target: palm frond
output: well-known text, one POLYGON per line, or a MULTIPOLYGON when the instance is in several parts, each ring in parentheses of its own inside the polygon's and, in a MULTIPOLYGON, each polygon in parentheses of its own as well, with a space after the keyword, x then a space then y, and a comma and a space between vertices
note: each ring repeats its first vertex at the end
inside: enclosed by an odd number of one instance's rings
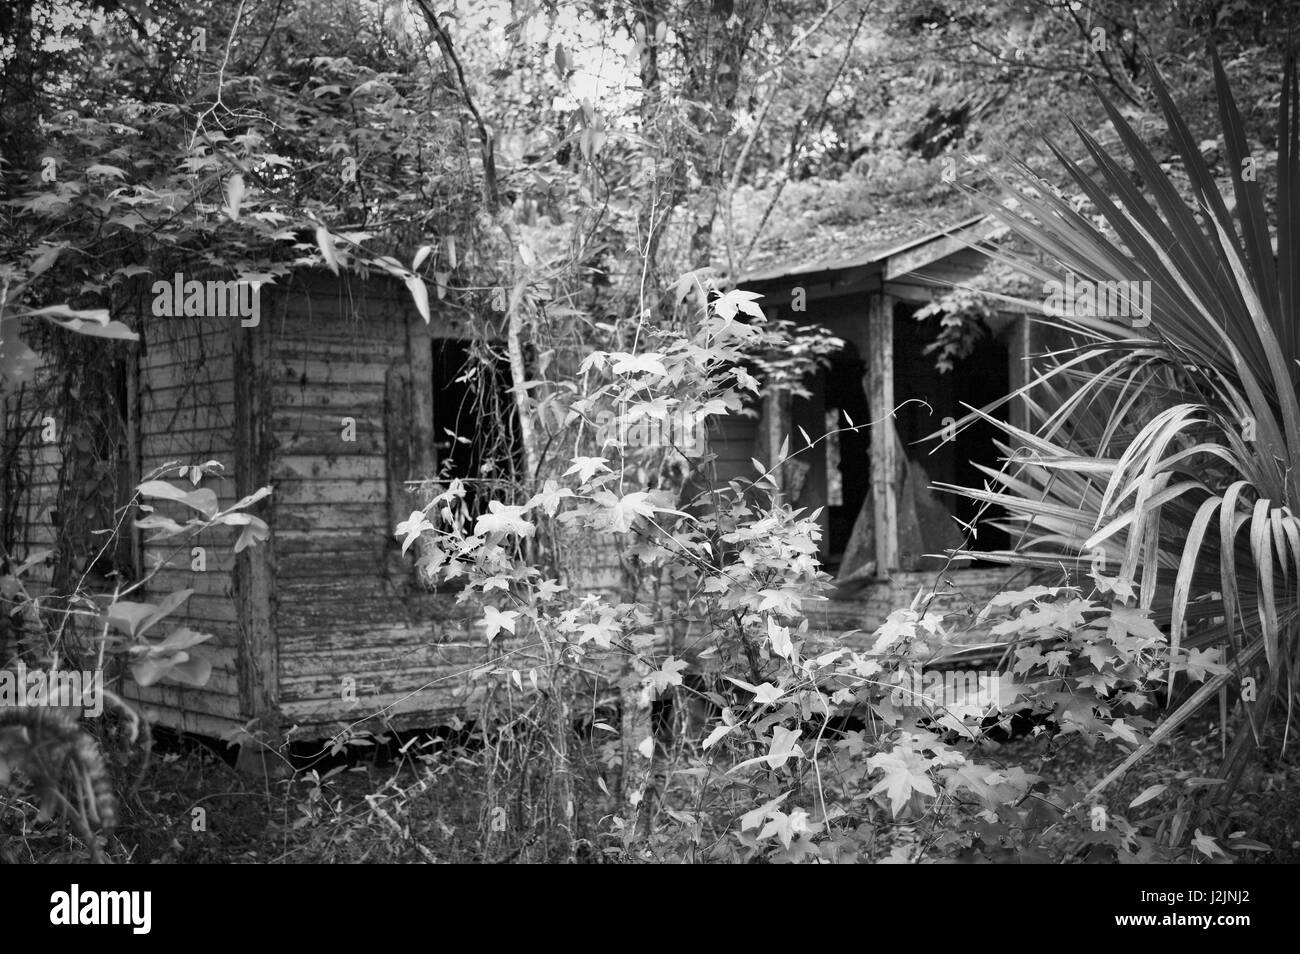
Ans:
MULTIPOLYGON (((1270 687, 1282 685, 1295 663, 1300 626, 1300 307, 1295 279, 1300 269, 1300 132, 1296 70, 1288 63, 1283 79, 1278 127, 1276 227, 1272 229, 1255 160, 1222 64, 1212 50, 1220 119, 1232 181, 1233 201, 1226 199, 1165 83, 1151 64, 1152 85, 1188 179, 1181 184, 1168 174, 1112 102, 1101 99, 1122 147, 1114 156, 1076 123, 1089 171, 1055 143, 1046 144, 1070 180, 1097 210, 1096 218, 1085 215, 1017 158, 990 172, 993 194, 967 189, 973 202, 1002 221, 1032 254, 1005 247, 992 254, 1049 288, 1071 274, 1100 288, 1151 288, 1144 314, 1068 313, 1042 321, 1069 342, 1048 357, 1030 382, 996 405, 970 412, 957 426, 986 420, 1003 430, 1004 467, 987 470, 984 488, 945 487, 985 505, 1014 542, 1007 551, 962 554, 1083 577, 1098 570, 1134 586, 1137 600, 1169 631, 1172 660, 1182 648, 1220 648, 1239 674, 1260 655, 1270 687), (1026 430, 998 420, 992 412, 1008 400, 1024 400, 1034 425, 1026 430)), ((1238 762, 1251 743, 1239 740, 1233 750, 1238 762)), ((1264 699, 1251 715, 1252 725, 1268 710, 1264 699)), ((1206 693, 1197 691, 1185 705, 1201 705, 1206 693)))

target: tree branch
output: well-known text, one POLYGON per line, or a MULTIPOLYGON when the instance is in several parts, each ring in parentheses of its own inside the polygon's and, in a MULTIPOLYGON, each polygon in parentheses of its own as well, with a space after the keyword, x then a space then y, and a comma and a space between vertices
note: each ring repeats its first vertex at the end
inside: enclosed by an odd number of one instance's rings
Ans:
POLYGON ((494 159, 494 145, 486 124, 474 101, 465 76, 464 70, 450 38, 435 13, 425 0, 414 0, 431 29, 445 58, 455 74, 462 98, 475 123, 480 135, 485 199, 494 215, 499 209, 501 204, 494 159))

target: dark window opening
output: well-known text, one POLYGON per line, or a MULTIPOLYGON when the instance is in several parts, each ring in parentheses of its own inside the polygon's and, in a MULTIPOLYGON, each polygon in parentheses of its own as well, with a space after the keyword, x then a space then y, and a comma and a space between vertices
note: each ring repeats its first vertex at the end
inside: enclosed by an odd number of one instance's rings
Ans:
MULTIPOLYGON (((924 486, 936 482, 981 488, 987 479, 978 466, 998 468, 1000 455, 995 443, 1001 433, 992 423, 979 422, 961 430, 953 440, 943 443, 921 440, 944 427, 947 419, 955 420, 1006 395, 1010 389, 1009 350, 1005 342, 987 334, 980 338, 969 355, 957 361, 953 369, 943 374, 935 367, 935 354, 925 354, 925 348, 937 338, 940 319, 936 316, 919 322, 913 317, 919 306, 901 302, 894 307, 894 387, 896 404, 906 404, 897 412, 897 429, 909 462, 909 478, 917 477, 909 491, 924 549, 912 546, 909 540, 900 538, 900 553, 909 555, 916 569, 939 566, 938 561, 921 559, 920 553, 936 553, 961 544, 967 532, 952 517, 968 525, 979 517, 979 503, 952 493, 937 493, 924 486)), ((967 544, 974 549, 1000 549, 1008 546, 1008 534, 990 524, 993 514, 988 511, 977 525, 977 538, 967 544)), ((900 494, 900 537, 904 536, 902 508, 905 502, 900 494)), ((1005 419, 1006 407, 996 413, 1005 419)))
POLYGON ((433 342, 433 433, 437 464, 436 479, 444 487, 457 477, 465 482, 471 512, 478 513, 488 499, 501 499, 516 482, 522 456, 508 360, 494 357, 486 361, 465 341, 446 339, 433 342))
POLYGON ((864 387, 866 364, 851 343, 845 349, 832 358, 830 367, 825 371, 825 408, 824 433, 859 425, 859 430, 844 430, 826 441, 827 465, 827 524, 823 541, 824 567, 834 575, 840 570, 858 518, 870 495, 870 430, 865 426, 871 419, 864 387))

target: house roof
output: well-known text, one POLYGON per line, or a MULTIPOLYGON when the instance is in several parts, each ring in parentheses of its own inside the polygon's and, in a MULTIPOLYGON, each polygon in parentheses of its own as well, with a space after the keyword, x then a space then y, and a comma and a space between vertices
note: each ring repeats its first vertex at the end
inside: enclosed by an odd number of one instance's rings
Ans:
POLYGON ((991 229, 979 229, 980 224, 990 219, 987 215, 978 214, 904 240, 895 239, 876 242, 861 248, 852 256, 833 254, 794 265, 777 265, 742 275, 738 282, 743 285, 769 282, 788 277, 801 277, 882 263, 886 271, 890 270, 891 260, 902 260, 906 253, 922 251, 928 246, 933 247, 934 257, 911 256, 902 264, 900 274, 919 268, 927 262, 950 254, 966 246, 965 242, 986 236, 991 229), (958 243, 955 247, 945 239, 952 239, 958 243))
POLYGON ((935 243, 955 244, 948 233, 980 222, 979 210, 962 191, 950 187, 928 161, 897 160, 831 177, 812 177, 753 187, 740 187, 732 194, 725 241, 717 249, 724 269, 741 285, 772 282, 783 277, 879 267, 875 264, 935 243))

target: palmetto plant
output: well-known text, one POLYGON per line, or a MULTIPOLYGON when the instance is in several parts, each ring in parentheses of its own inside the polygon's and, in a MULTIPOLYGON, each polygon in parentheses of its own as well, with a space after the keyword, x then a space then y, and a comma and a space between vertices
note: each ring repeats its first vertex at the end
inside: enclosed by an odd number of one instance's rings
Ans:
MULTIPOLYGON (((1258 683, 1257 695, 1239 693, 1245 717, 1223 764, 1232 790, 1258 741, 1260 728, 1280 700, 1289 715, 1300 618, 1300 363, 1300 132, 1294 64, 1284 70, 1278 115, 1275 219, 1265 210, 1263 157, 1253 156, 1221 62, 1211 50, 1232 193, 1224 195, 1162 79, 1152 67, 1154 89, 1187 179, 1168 174, 1119 111, 1104 101, 1122 147, 1112 154, 1081 126, 1074 126, 1090 159, 1087 170, 1052 142, 1047 145, 1099 216, 1089 217, 1016 159, 992 176, 999 194, 969 193, 1034 252, 1003 251, 1004 260, 1045 284, 1071 274, 1102 289, 1149 281, 1150 298, 1142 316, 1120 317, 1101 308, 1053 321, 1072 335, 1070 348, 1058 350, 1017 395, 1028 401, 1034 423, 1028 432, 1003 423, 1007 464, 983 488, 960 491, 1001 510, 1016 545, 992 557, 1013 564, 1088 574, 1150 611, 1170 636, 1172 681, 1188 650, 1219 649, 1228 669, 1205 683, 1162 722, 1149 743, 1156 743, 1223 690, 1258 683)), ((1149 749, 1147 744, 1100 784, 1105 785, 1149 749)))

